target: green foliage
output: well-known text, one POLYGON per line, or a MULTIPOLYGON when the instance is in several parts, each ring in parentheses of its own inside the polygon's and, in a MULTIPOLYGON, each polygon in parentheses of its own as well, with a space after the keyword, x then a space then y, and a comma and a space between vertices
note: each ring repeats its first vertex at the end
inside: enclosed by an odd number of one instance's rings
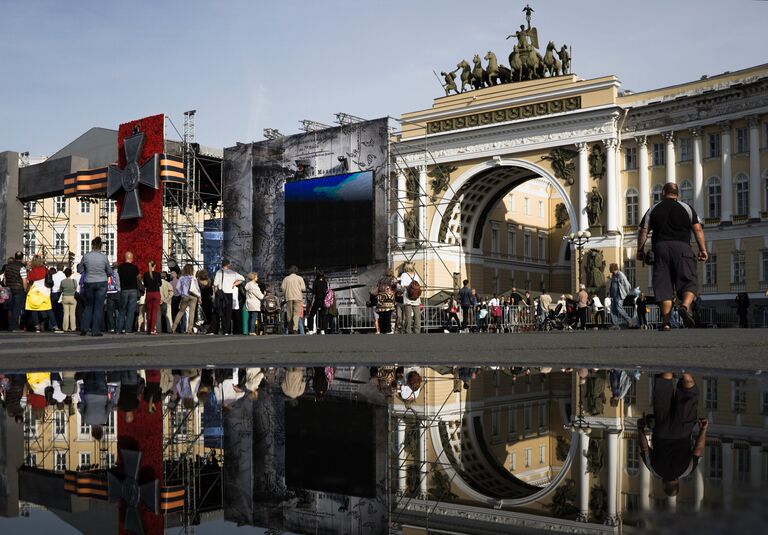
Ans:
POLYGON ((575 503, 577 498, 576 487, 574 480, 568 478, 555 491, 552 501, 548 506, 554 516, 561 518, 567 518, 576 514, 578 509, 575 503))
POLYGON ((607 493, 603 487, 599 485, 596 485, 592 487, 590 494, 589 506, 593 519, 598 522, 602 522, 605 520, 607 511, 607 493))

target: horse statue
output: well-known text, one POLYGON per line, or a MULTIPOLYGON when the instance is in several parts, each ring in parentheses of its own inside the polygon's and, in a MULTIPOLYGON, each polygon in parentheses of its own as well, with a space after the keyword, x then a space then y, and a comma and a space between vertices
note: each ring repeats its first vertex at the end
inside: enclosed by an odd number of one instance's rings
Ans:
POLYGON ((472 72, 472 86, 476 89, 480 89, 484 86, 486 77, 486 73, 482 67, 481 60, 479 55, 475 54, 473 58, 474 66, 472 72))
POLYGON ((524 67, 525 74, 524 78, 527 80, 532 80, 544 78, 545 68, 541 54, 537 50, 533 49, 528 52, 524 67))
POLYGON ((493 86, 502 83, 510 82, 511 76, 511 71, 502 65, 498 64, 497 56, 492 51, 488 51, 484 58, 484 59, 488 61, 488 65, 485 71, 485 83, 489 86, 493 86))
POLYGON ((471 68, 469 64, 466 60, 462 60, 461 62, 457 64, 457 68, 462 69, 460 77, 461 81, 461 87, 460 92, 464 93, 464 89, 468 84, 472 89, 472 73, 471 68))
POLYGON ((555 45, 553 41, 550 41, 547 46, 545 55, 542 62, 548 75, 551 77, 560 75, 561 64, 559 60, 555 57, 555 45))
POLYGON ((514 45, 513 50, 509 57, 509 61, 511 69, 512 81, 516 81, 518 82, 522 81, 524 67, 519 50, 518 45, 514 45))

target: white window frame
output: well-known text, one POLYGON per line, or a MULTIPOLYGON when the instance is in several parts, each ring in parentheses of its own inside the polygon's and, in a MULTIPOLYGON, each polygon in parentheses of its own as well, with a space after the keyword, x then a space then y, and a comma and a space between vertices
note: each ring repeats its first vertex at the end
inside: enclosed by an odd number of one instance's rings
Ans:
POLYGON ((749 153, 749 136, 747 128, 742 127, 735 129, 735 153, 740 154, 749 153))
POLYGON ((707 181, 707 217, 712 218, 720 218, 722 214, 722 184, 720 178, 716 176, 712 176, 707 181))
POLYGON ((79 460, 79 466, 81 470, 84 470, 91 466, 91 452, 85 452, 81 451, 78 456, 79 460))
POLYGON ((513 258, 517 256, 517 252, 516 231, 515 227, 511 225, 507 227, 507 253, 508 257, 513 258))
POLYGON ((637 147, 625 147, 625 170, 637 170, 638 166, 637 159, 637 147))
POLYGON ((692 141, 690 137, 680 137, 679 140, 679 162, 687 162, 692 160, 692 151, 691 149, 692 145, 692 141))
POLYGON ((54 213, 57 215, 62 215, 66 214, 66 210, 67 206, 66 198, 63 195, 54 197, 54 213))
POLYGON ((741 216, 745 216, 749 214, 749 179, 745 173, 738 173, 734 179, 734 202, 735 204, 734 215, 741 216))
POLYGON ((694 197, 693 186, 690 180, 686 179, 680 182, 680 186, 679 190, 680 194, 680 200, 688 205, 693 206, 694 202, 694 197))
POLYGON ((662 198, 663 186, 660 184, 655 184, 651 190, 651 205, 654 206, 660 202, 662 198))
POLYGON ((733 251, 731 255, 731 284, 740 284, 746 282, 746 255, 744 251, 733 251))
POLYGON ((629 188, 625 194, 625 224, 628 226, 637 226, 639 223, 639 191, 635 188, 629 188))
POLYGON ((498 223, 494 222, 491 225, 491 254, 494 256, 498 256, 500 253, 500 238, 499 227, 498 223))
POLYGON ((524 201, 524 214, 525 216, 529 216, 531 215, 530 208, 530 198, 525 196, 524 201))
POLYGON ((547 259, 546 240, 546 236, 540 233, 537 236, 537 242, 538 256, 541 261, 546 261, 547 259))
POLYGON ((707 154, 709 158, 720 158, 722 150, 721 143, 721 137, 720 133, 709 133, 707 139, 707 154))
POLYGON ((665 143, 652 143, 652 164, 654 167, 665 166, 665 143))

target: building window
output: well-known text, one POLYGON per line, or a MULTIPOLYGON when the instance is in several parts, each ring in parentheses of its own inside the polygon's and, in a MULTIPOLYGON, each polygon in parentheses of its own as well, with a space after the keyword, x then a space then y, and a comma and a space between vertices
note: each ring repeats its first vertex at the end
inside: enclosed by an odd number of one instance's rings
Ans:
POLYGON ((78 253, 81 259, 90 249, 91 236, 89 231, 80 231, 79 235, 78 243, 79 245, 78 253))
POLYGON ((736 448, 735 453, 736 469, 737 481, 742 482, 748 481, 750 468, 749 449, 747 448, 736 448))
POLYGON ((692 206, 694 202, 693 190, 693 186, 691 182, 686 179, 681 182, 679 190, 680 196, 680 200, 685 203, 692 206))
POLYGON ((687 137, 679 138, 679 161, 683 162, 692 161, 691 138, 687 137))
POLYGON ((735 153, 744 153, 748 152, 749 143, 748 136, 748 132, 746 128, 737 128, 735 132, 736 136, 736 142, 735 153))
POLYGON ((104 253, 110 261, 115 261, 116 257, 116 248, 115 231, 109 231, 104 233, 103 238, 103 249, 104 253))
POLYGON ((24 417, 24 433, 25 437, 33 438, 37 436, 37 419, 33 417, 32 411, 32 407, 29 405, 26 406, 24 417))
POLYGON ((58 437, 62 437, 66 438, 66 420, 67 420, 65 412, 62 410, 57 410, 54 414, 53 429, 54 439, 55 441, 58 437))
POLYGON ((637 402, 637 380, 632 377, 630 380, 630 387, 625 396, 624 400, 625 406, 635 406, 637 402))
POLYGON ((708 181, 707 185, 708 195, 708 217, 713 218, 721 218, 721 188, 720 179, 717 177, 711 177, 708 181))
POLYGON ((745 385, 746 381, 743 379, 731 379, 732 401, 732 410, 734 413, 743 414, 746 410, 746 390, 745 385))
POLYGON ((107 213, 112 214, 116 213, 116 200, 112 199, 107 199, 106 202, 107 213))
POLYGON ((538 235, 538 249, 539 259, 545 262, 547 257, 546 253, 546 249, 545 238, 543 235, 538 235))
POLYGON ((662 195, 663 187, 660 183, 653 186, 651 194, 652 194, 652 205, 654 206, 659 203, 662 199, 662 195))
POLYGON ((55 213, 58 215, 65 214, 66 212, 66 197, 62 196, 55 197, 54 206, 55 213))
POLYGON ((710 286, 717 286, 717 255, 711 253, 708 259, 704 266, 704 284, 710 286))
POLYGON ((548 425, 547 410, 547 403, 542 403, 538 405, 538 423, 540 428, 544 428, 548 425))
POLYGON ((633 288, 637 286, 636 281, 636 259, 629 259, 624 262, 623 271, 628 280, 630 284, 633 288))
POLYGON ((707 452, 708 470, 709 478, 718 480, 722 479, 722 449, 721 445, 711 445, 706 447, 707 452))
POLYGON ((717 410, 718 406, 718 397, 717 388, 718 382, 717 378, 710 377, 704 379, 705 383, 705 408, 709 410, 717 410))
POLYGON ((91 426, 87 424, 82 420, 81 420, 79 428, 78 433, 81 437, 85 437, 91 434, 91 426))
POLYGON ((516 415, 516 411, 515 407, 510 407, 508 411, 508 435, 516 435, 517 430, 516 415))
POLYGON ((101 466, 107 469, 116 466, 116 459, 114 453, 103 450, 101 452, 101 466))
POLYGON ((24 231, 24 253, 26 258, 31 258, 36 254, 38 249, 37 236, 34 231, 24 231))
POLYGON ((546 446, 544 445, 540 445, 539 448, 539 464, 545 464, 546 460, 546 446))
POLYGON ((640 461, 638 443, 637 439, 631 438, 627 439, 626 468, 628 474, 633 476, 637 474, 639 470, 639 465, 640 461))
POLYGON ((749 212, 749 182, 748 178, 745 174, 741 173, 735 177, 735 215, 740 216, 746 216, 749 212))
POLYGON ((639 213, 639 196, 638 191, 634 188, 630 188, 626 194, 626 226, 636 226, 638 223, 639 213))
POLYGON ((55 465, 54 470, 59 472, 67 470, 67 461, 65 452, 55 452, 55 465))
POLYGON ((54 229, 53 236, 54 254, 60 256, 66 254, 66 247, 65 232, 54 229))
POLYGON ((26 212, 30 214, 36 214, 37 212, 37 201, 30 201, 26 203, 25 203, 24 207, 26 212))
POLYGON ((761 282, 768 282, 768 251, 764 250, 765 251, 761 251, 761 282))
POLYGON ((652 158, 653 166, 661 166, 665 165, 665 148, 663 143, 654 143, 652 146, 652 158))
POLYGON ((720 133, 712 133, 708 135, 708 156, 712 158, 720 157, 720 133))
POLYGON ((539 217, 543 219, 545 217, 544 208, 544 202, 542 201, 538 201, 538 205, 539 217))
POLYGON ((531 465, 532 461, 532 448, 525 448, 524 453, 524 467, 528 469, 531 465))
POLYGON ((498 224, 494 223, 493 222, 491 232, 491 252, 494 256, 499 254, 499 231, 498 224))
POLYGON ((516 469, 516 456, 517 456, 515 452, 510 453, 510 471, 515 471, 516 469))
POLYGON ((745 282, 745 251, 735 251, 732 253, 731 272, 731 283, 736 284, 741 284, 745 282))
POLYGON ((492 437, 498 437, 500 433, 500 414, 498 409, 493 409, 491 415, 491 419, 492 437))
POLYGON ((115 434, 116 430, 115 423, 115 412, 113 411, 109 413, 108 419, 106 424, 103 428, 103 433, 110 436, 115 434))
POLYGON ((516 255, 516 233, 513 227, 508 227, 507 238, 507 242, 508 256, 513 259, 516 255))
POLYGON ((524 236, 524 256, 526 260, 530 260, 532 258, 531 247, 531 235, 530 231, 525 231, 524 236))
POLYGON ((82 200, 81 198, 79 205, 80 214, 90 214, 91 210, 91 203, 87 200, 82 200))
POLYGON ((524 197, 524 215, 529 216, 530 216, 530 200, 527 196, 525 199, 524 197))
POLYGON ((637 147, 627 147, 625 150, 625 170, 637 170, 637 147))
POLYGON ((28 453, 26 457, 26 460, 25 465, 31 467, 37 467, 36 457, 36 453, 28 453))
POLYGON ((524 429, 526 433, 530 431, 532 424, 532 409, 531 405, 524 405, 524 429))
POLYGON ((91 463, 91 454, 88 452, 80 452, 79 457, 79 470, 86 470, 90 469, 91 463))

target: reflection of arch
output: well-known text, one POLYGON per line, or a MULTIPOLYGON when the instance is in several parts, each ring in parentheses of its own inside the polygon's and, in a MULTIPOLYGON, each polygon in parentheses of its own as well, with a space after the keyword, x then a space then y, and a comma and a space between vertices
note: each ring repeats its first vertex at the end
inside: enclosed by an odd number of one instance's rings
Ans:
POLYGON ((517 186, 532 178, 543 178, 560 194, 567 209, 571 223, 578 221, 577 214, 570 197, 561 183, 542 167, 526 160, 511 158, 499 158, 481 163, 464 172, 451 184, 451 188, 439 201, 430 226, 429 239, 434 242, 445 242, 451 215, 457 203, 461 202, 461 244, 466 247, 479 248, 484 220, 499 200, 517 186))

